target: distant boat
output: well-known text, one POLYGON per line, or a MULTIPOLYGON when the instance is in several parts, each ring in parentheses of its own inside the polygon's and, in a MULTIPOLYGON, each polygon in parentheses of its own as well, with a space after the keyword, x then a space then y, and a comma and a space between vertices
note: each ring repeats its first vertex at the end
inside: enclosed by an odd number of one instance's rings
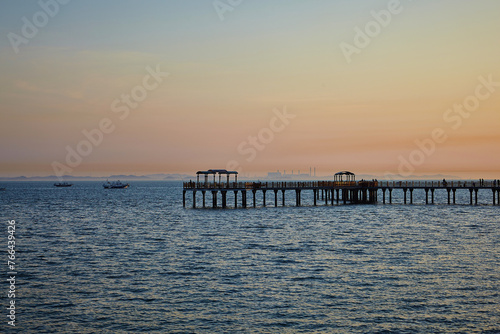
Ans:
POLYGON ((123 189, 129 187, 129 184, 127 183, 123 183, 118 180, 119 181, 110 182, 108 181, 102 185, 106 189, 123 189))
POLYGON ((65 182, 60 182, 58 183, 54 183, 54 186, 59 187, 71 187, 73 184, 65 182))
POLYGON ((1 188, 0 186, 0 191, 5 191, 7 189, 5 188, 1 188))

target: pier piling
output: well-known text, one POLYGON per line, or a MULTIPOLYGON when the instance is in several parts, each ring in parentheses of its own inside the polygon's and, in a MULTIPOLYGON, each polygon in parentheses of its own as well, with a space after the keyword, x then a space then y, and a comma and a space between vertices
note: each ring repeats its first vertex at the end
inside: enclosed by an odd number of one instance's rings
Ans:
POLYGON ((212 191, 212 206, 213 208, 217 208, 217 191, 212 191))
POLYGON ((222 208, 226 208, 226 197, 227 191, 223 191, 225 190, 221 191, 222 197, 222 208))

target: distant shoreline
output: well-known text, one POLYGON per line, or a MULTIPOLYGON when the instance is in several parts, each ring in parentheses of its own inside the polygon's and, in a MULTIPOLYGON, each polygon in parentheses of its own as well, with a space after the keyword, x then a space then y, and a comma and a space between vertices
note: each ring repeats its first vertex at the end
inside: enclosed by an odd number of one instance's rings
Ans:
MULTIPOLYGON (((74 182, 97 181, 104 182, 108 180, 113 181, 119 180, 128 182, 141 181, 196 181, 196 175, 178 174, 170 174, 157 175, 146 175, 142 176, 132 175, 112 175, 105 177, 77 176, 64 176, 61 179, 55 176, 47 176, 43 177, 39 176, 28 177, 24 176, 14 177, 0 177, 0 182, 74 182)), ((427 175, 408 177, 404 177, 399 175, 395 175, 389 179, 383 177, 372 175, 357 175, 355 180, 368 180, 377 179, 381 181, 402 181, 440 181, 444 179, 451 180, 470 180, 472 181, 481 178, 463 178, 452 175, 427 175)), ((239 177, 239 180, 246 182, 256 181, 267 182, 290 182, 313 181, 324 181, 333 180, 333 175, 329 176, 321 177, 274 178, 262 177, 239 177)))

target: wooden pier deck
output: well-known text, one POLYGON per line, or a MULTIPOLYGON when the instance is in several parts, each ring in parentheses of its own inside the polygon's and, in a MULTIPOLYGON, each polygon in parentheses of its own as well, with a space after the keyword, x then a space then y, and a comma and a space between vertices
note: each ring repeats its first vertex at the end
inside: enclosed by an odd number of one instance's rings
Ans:
POLYGON ((248 208, 247 193, 252 192, 251 206, 256 207, 257 193, 261 192, 263 206, 266 206, 266 195, 269 191, 274 197, 274 206, 285 206, 286 191, 295 192, 295 200, 296 206, 301 206, 302 200, 302 191, 312 193, 314 206, 322 204, 326 205, 345 204, 371 204, 379 202, 379 190, 382 196, 382 203, 392 203, 392 191, 397 190, 403 190, 404 204, 413 204, 413 191, 417 189, 425 190, 425 204, 435 204, 435 191, 447 191, 447 204, 456 204, 456 191, 468 191, 470 195, 469 205, 478 204, 478 191, 491 191, 493 205, 500 205, 500 183, 496 180, 483 182, 475 181, 376 181, 318 181, 296 182, 198 182, 191 181, 183 183, 183 206, 186 207, 186 192, 192 192, 192 207, 197 208, 197 193, 200 192, 202 196, 202 207, 206 208, 206 193, 211 192, 212 208, 219 208, 218 193, 221 193, 220 208, 228 208, 227 193, 234 192, 234 208, 248 208), (240 193, 241 203, 238 207, 238 194, 240 193))

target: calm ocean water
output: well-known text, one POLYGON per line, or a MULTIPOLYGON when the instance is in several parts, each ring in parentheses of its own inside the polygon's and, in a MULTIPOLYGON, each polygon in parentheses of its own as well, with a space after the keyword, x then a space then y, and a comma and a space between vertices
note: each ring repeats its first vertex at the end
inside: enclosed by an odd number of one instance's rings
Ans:
POLYGON ((294 194, 288 194, 289 207, 272 208, 273 199, 269 198, 269 208, 220 210, 182 209, 182 184, 178 182, 133 182, 128 190, 104 190, 100 182, 76 182, 72 188, 55 188, 51 182, 16 182, 0 184, 6 191, 0 192, 0 209, 2 221, 2 248, 7 250, 7 220, 16 219, 16 329, 7 326, 7 252, 3 252, 1 279, 4 283, 1 295, 2 322, 0 332, 37 333, 500 333, 500 207, 492 206, 491 191, 479 191, 480 206, 468 206, 468 192, 459 190, 457 201, 464 204, 446 205, 446 192, 436 192, 436 205, 424 205, 423 191, 414 193, 415 205, 402 205, 402 191, 394 191, 395 204, 310 207, 312 194, 303 193, 304 207, 293 207, 294 194))

